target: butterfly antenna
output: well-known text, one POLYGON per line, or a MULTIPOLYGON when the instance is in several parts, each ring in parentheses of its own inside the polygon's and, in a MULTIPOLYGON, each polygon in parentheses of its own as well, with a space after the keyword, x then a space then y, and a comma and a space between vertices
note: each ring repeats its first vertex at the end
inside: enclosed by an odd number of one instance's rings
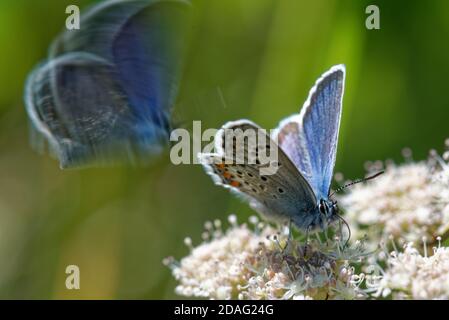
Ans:
POLYGON ((370 180, 371 180, 379 176, 385 172, 386 171, 381 171, 371 176, 353 181, 342 186, 338 188, 333 192, 331 194, 329 197, 331 197, 335 194, 340 192, 348 187, 349 187, 356 184, 370 180))
POLYGON ((336 216, 344 223, 348 230, 348 238, 345 243, 344 246, 345 249, 346 247, 349 242, 351 238, 351 230, 349 225, 345 219, 341 216, 337 214, 336 216))

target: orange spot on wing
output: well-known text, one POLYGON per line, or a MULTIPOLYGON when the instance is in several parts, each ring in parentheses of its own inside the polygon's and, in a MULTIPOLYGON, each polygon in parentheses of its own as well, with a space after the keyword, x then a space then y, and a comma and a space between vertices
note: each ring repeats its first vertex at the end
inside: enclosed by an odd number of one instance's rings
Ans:
POLYGON ((231 175, 229 172, 225 172, 224 174, 223 172, 223 177, 227 179, 228 179, 232 176, 231 175))
POLYGON ((235 181, 231 181, 230 185, 234 187, 239 187, 241 184, 237 181, 233 180, 235 181))
POLYGON ((225 165, 222 163, 218 164, 217 163, 217 167, 220 169, 224 169, 225 165))

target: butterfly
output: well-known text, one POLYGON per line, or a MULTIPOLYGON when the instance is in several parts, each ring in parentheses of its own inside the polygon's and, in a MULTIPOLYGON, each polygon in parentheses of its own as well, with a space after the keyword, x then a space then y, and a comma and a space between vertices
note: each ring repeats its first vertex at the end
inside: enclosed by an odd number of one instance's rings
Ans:
POLYGON ((177 94, 182 64, 182 58, 186 43, 186 26, 189 20, 190 3, 182 0, 111 0, 95 5, 81 14, 80 30, 67 30, 57 37, 50 47, 48 59, 36 67, 29 75, 25 88, 25 105, 32 126, 33 144, 41 150, 47 141, 52 154, 58 158, 62 168, 68 168, 126 160, 133 162, 147 159, 160 153, 168 143, 172 124, 171 113, 177 94))
POLYGON ((241 120, 226 123, 215 135, 215 153, 201 153, 197 156, 207 172, 217 184, 230 189, 249 203, 251 207, 267 218, 282 221, 290 221, 301 230, 306 231, 324 229, 338 218, 339 209, 336 202, 330 198, 330 188, 336 157, 345 79, 345 65, 336 65, 322 75, 314 85, 300 113, 291 116, 281 121, 277 129, 273 131, 271 137, 265 132, 267 144, 261 143, 254 144, 248 139, 244 140, 240 147, 231 144, 225 133, 229 131, 241 130, 243 132, 250 130, 261 132, 261 127, 248 120, 241 120), (277 155, 277 171, 273 174, 261 174, 261 170, 264 165, 259 161, 251 162, 248 155, 261 153, 263 148, 268 149, 274 147, 277 155), (236 155, 242 151, 243 155, 240 159, 236 155), (227 145, 233 145, 230 150, 227 145))

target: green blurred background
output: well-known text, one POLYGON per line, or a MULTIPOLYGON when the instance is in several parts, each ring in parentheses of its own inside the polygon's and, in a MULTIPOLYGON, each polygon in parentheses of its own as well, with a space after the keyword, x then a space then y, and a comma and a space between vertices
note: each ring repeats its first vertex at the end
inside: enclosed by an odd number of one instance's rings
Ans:
MULTIPOLYGON (((192 120, 202 120, 203 129, 218 126, 229 120, 249 118, 267 128, 273 128, 282 117, 298 112, 316 78, 333 64, 346 63, 347 80, 336 170, 348 178, 362 177, 366 160, 391 159, 402 161, 401 148, 412 147, 415 159, 425 158, 431 147, 441 151, 444 139, 449 136, 449 1, 375 1, 333 0, 308 1, 286 0, 193 0, 193 21, 181 90, 176 108, 176 118, 188 127, 192 120), (381 30, 365 29, 365 7, 374 3, 380 7, 381 30)), ((28 123, 22 100, 24 81, 31 68, 46 56, 48 45, 64 26, 66 5, 76 4, 83 8, 94 1, 58 0, 0 0, 0 298, 139 298, 176 298, 170 271, 160 263, 165 256, 181 257, 189 251, 183 244, 184 237, 191 236, 195 243, 199 243, 204 221, 225 217, 236 212, 241 222, 253 212, 224 189, 215 187, 199 165, 172 166, 167 153, 150 167, 138 168, 126 166, 66 171, 61 171, 56 161, 31 149, 28 142, 28 123), (65 288, 65 267, 70 264, 79 265, 81 272, 81 290, 70 291, 65 288)))

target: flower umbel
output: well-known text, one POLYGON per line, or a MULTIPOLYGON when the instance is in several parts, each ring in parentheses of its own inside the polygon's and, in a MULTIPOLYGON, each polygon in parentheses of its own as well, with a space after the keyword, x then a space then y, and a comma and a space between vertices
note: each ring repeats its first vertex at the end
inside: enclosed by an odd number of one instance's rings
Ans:
MULTIPOLYGON (((427 252, 423 255, 417 250, 413 243, 407 243, 404 248, 403 252, 394 251, 386 258, 386 267, 383 273, 376 285, 378 289, 374 296, 381 296, 386 297, 390 296, 394 299, 449 299, 449 248, 439 246, 433 248, 433 254, 427 257, 427 252)), ((426 248, 426 243, 423 247, 426 248)))
MULTIPOLYGON (((389 163, 385 167, 385 174, 367 184, 356 185, 345 195, 341 197, 340 202, 347 213, 346 217, 353 231, 358 235, 366 233, 374 246, 378 246, 382 242, 386 242, 391 236, 397 241, 401 241, 418 243, 422 238, 433 239, 447 231, 449 220, 449 167, 444 159, 433 151, 427 161, 413 162, 409 159, 406 163, 399 165, 389 163)), ((409 156, 408 149, 405 153, 409 156)))
POLYGON ((230 216, 230 226, 225 232, 221 228, 221 223, 207 223, 203 243, 196 247, 191 247, 191 252, 178 263, 171 259, 166 261, 179 283, 175 290, 179 295, 215 299, 359 299, 367 296, 361 286, 365 275, 356 273, 354 267, 366 254, 363 244, 359 242, 350 247, 345 247, 338 238, 322 240, 318 237, 309 240, 307 245, 294 239, 288 240, 287 232, 280 232, 268 225, 258 222, 256 217, 251 217, 252 229, 246 224, 237 225, 235 216, 230 216))

